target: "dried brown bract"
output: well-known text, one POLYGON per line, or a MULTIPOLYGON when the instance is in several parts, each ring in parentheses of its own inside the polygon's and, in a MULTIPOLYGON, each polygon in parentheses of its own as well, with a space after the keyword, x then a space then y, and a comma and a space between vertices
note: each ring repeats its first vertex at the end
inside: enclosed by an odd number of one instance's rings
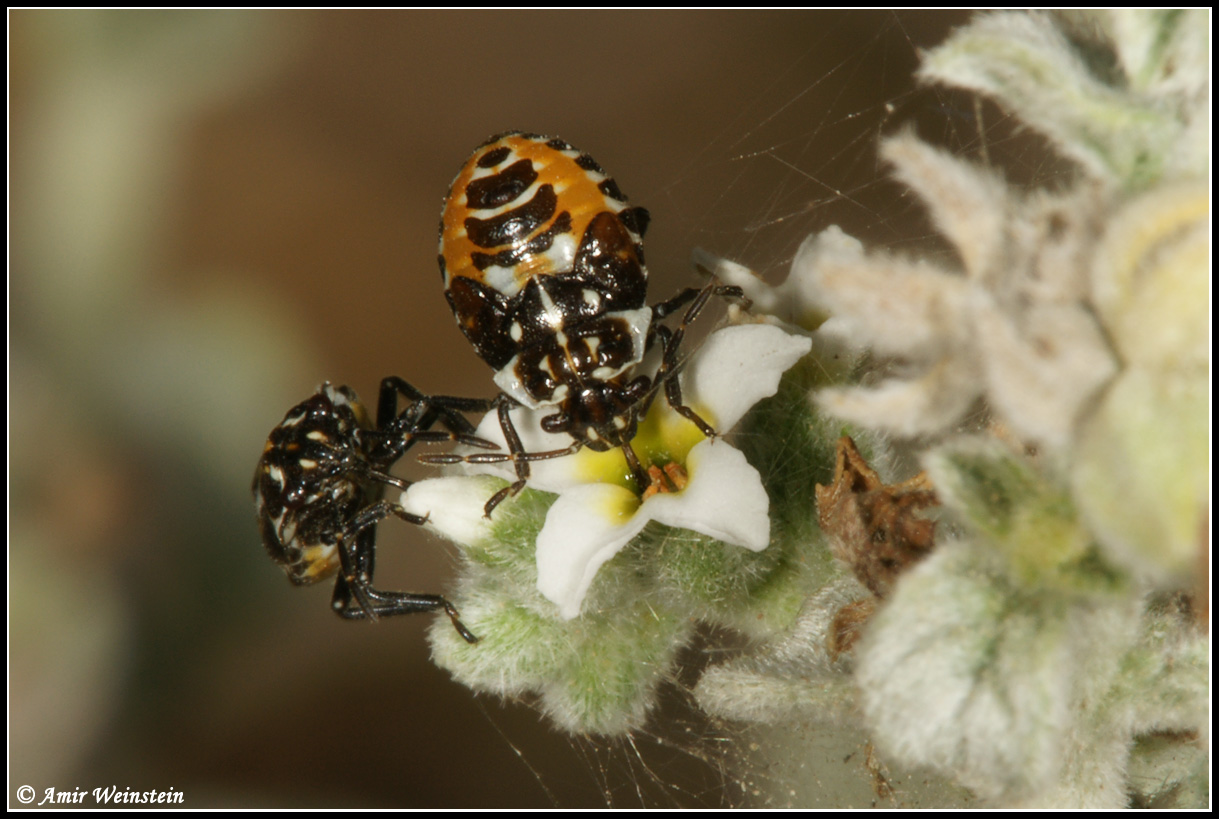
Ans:
POLYGON ((828 652, 831 659, 835 661, 844 653, 850 653, 863 631, 863 627, 875 612, 877 604, 876 597, 868 597, 847 604, 838 609, 833 618, 826 639, 828 652))
POLYGON ((926 555, 934 544, 935 523, 918 516, 916 511, 939 504, 932 486, 924 472, 900 484, 886 485, 875 471, 869 467, 849 436, 843 436, 838 440, 834 480, 830 486, 816 486, 819 524, 828 537, 832 554, 850 566, 857 578, 879 597, 885 598, 899 574, 926 555))

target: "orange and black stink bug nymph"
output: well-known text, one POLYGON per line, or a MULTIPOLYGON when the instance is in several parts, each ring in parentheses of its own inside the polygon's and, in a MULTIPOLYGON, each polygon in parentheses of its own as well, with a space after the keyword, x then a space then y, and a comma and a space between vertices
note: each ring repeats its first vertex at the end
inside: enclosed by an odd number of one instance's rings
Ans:
POLYGON ((644 208, 630 206, 614 180, 590 157, 560 139, 513 131, 494 137, 475 150, 455 178, 445 202, 440 227, 439 263, 449 304, 463 333, 496 373, 494 379, 502 393, 490 403, 496 410, 510 452, 468 456, 427 454, 420 459, 432 463, 513 461, 518 480, 488 500, 485 513, 526 484, 530 461, 571 454, 584 446, 601 452, 620 447, 641 494, 651 481, 631 445, 639 421, 662 385, 669 404, 710 437, 716 431, 681 401, 677 353, 686 328, 712 295, 744 300, 740 288, 716 285, 686 289, 666 301, 647 307, 647 274, 641 242, 650 217, 644 208), (547 452, 525 452, 508 412, 518 404, 536 410, 554 408, 540 423, 545 432, 570 434, 572 446, 547 452), (662 346, 661 364, 654 377, 632 373, 656 342, 662 346), (676 331, 659 323, 682 306, 688 307, 676 331))
POLYGON ((294 407, 271 433, 258 464, 252 487, 264 546, 293 583, 300 585, 318 582, 338 573, 331 605, 340 617, 357 619, 444 610, 461 636, 471 643, 478 639, 460 622, 456 609, 441 595, 381 591, 373 587, 376 525, 390 514, 419 525, 426 521, 379 497, 385 484, 406 490, 410 483, 389 474, 388 469, 416 442, 454 442, 485 449, 498 449, 497 445, 479 438, 462 412, 485 411, 486 402, 442 396, 428 397, 400 378, 389 377, 382 381, 375 429, 353 389, 323 384, 313 396, 294 407), (401 412, 396 411, 399 394, 409 402, 401 412), (430 429, 438 422, 446 431, 430 429))

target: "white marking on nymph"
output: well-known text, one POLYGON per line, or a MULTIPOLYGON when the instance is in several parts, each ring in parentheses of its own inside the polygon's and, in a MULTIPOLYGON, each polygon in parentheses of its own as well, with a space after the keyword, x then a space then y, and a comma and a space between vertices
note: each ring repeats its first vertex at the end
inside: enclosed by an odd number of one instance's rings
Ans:
POLYGON ((593 290, 589 289, 584 289, 582 292, 583 301, 593 309, 595 310, 599 308, 601 302, 601 298, 600 294, 593 290))
POLYGON ((285 418, 280 427, 288 427, 297 425, 306 417, 306 413, 302 411, 301 413, 285 418))
POLYGON ((516 342, 520 342, 523 337, 523 329, 519 322, 514 321, 510 326, 509 333, 511 339, 516 342))
POLYGON ((516 295, 521 289, 514 272, 513 268, 493 265, 483 270, 484 281, 486 285, 505 296, 510 298, 516 295))
POLYGON ((311 440, 318 441, 327 441, 328 437, 325 433, 319 430, 313 430, 307 433, 306 437, 311 440))
POLYGON ((555 237, 553 242, 547 250, 536 256, 544 260, 548 267, 543 271, 548 273, 568 271, 572 269, 578 248, 575 237, 570 233, 562 233, 555 237))
POLYGON ((519 355, 515 355, 505 366, 495 374, 494 381, 501 390, 519 402, 531 409, 539 409, 543 406, 526 390, 516 370, 520 362, 519 355))
POLYGON ((583 339, 588 348, 590 355, 595 358, 600 345, 601 341, 599 336, 588 336, 583 339))
POLYGON ((627 425, 626 419, 621 416, 615 416, 613 419, 613 423, 616 429, 621 430, 625 429, 627 425))
POLYGON ((353 402, 342 388, 338 388, 327 385, 326 391, 327 395, 335 406, 352 406, 353 402))
MULTIPOLYGON (((562 327, 564 322, 564 316, 562 312, 553 301, 546 290, 543 282, 539 282, 539 291, 541 303, 544 313, 543 320, 552 327, 557 329, 562 327)), ((561 344, 565 344, 565 341, 560 341, 561 344)))
POLYGON ((309 470, 315 469, 318 465, 317 461, 312 459, 302 458, 298 460, 298 464, 304 469, 309 470))
POLYGON ((272 465, 268 470, 268 474, 270 477, 277 485, 282 487, 285 483, 283 470, 280 467, 272 465))

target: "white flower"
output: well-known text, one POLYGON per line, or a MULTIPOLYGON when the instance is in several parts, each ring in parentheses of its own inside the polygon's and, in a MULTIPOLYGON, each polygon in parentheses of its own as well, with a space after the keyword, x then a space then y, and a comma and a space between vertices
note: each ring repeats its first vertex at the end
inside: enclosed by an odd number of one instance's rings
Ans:
MULTIPOLYGON (((759 474, 738 450, 722 440, 707 440, 693 423, 673 411, 659 394, 631 442, 644 467, 669 465, 677 480, 663 490, 642 499, 636 492, 621 450, 595 452, 586 448, 572 455, 531 462, 530 488, 558 493, 535 544, 539 592, 558 606, 562 619, 576 618, 597 571, 652 521, 709 535, 724 542, 761 552, 770 543, 769 502, 759 474)), ((776 393, 781 375, 809 351, 812 342, 767 325, 733 325, 712 334, 679 376, 684 401, 721 434, 731 429, 756 402, 776 393)), ((402 506, 416 514, 429 514, 429 524, 444 534, 484 532, 477 524, 451 520, 481 514, 481 505, 447 500, 465 498, 471 477, 422 480, 402 495, 402 506), (445 489, 453 481, 463 481, 460 491, 445 489)), ((536 411, 521 407, 510 414, 527 452, 562 450, 572 443, 570 436, 543 432, 540 419, 554 412, 553 406, 536 411)), ((506 447, 497 416, 492 412, 480 424, 477 435, 506 447)), ((467 465, 467 472, 516 479, 512 464, 467 465)))
MULTIPOLYGON (((696 247, 692 253, 692 264, 723 283, 740 287, 751 302, 753 312, 764 316, 772 323, 796 327, 806 331, 814 331, 829 318, 816 282, 809 276, 791 275, 782 283, 772 286, 748 267, 696 247)), ((853 261, 863 254, 863 244, 835 226, 831 226, 816 237, 817 253, 841 256, 853 261)))

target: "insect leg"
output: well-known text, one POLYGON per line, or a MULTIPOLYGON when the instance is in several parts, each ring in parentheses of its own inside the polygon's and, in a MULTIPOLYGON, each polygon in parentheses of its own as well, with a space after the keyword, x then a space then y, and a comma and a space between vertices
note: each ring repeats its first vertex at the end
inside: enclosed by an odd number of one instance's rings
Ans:
POLYGON ((376 431, 364 433, 372 443, 368 457, 376 464, 387 467, 395 462, 417 441, 428 443, 457 443, 484 449, 498 449, 497 445, 474 435, 475 427, 462 413, 471 412, 486 412, 493 406, 493 402, 485 399, 469 399, 451 396, 428 396, 401 378, 391 376, 382 380, 379 394, 376 431), (398 412, 398 399, 400 395, 410 402, 402 412, 398 412), (438 422, 447 432, 430 430, 438 422))
POLYGON ((734 286, 718 285, 713 281, 700 290, 691 288, 681 292, 672 298, 653 307, 654 318, 662 318, 685 304, 689 304, 676 330, 671 332, 663 326, 655 327, 655 338, 661 343, 663 351, 662 360, 655 379, 657 384, 663 383, 667 401, 674 410, 694 423, 704 435, 710 438, 716 437, 716 431, 692 409, 683 403, 680 384, 676 371, 679 362, 677 355, 688 325, 694 321, 713 295, 730 299, 744 299, 742 288, 734 286))
POLYGON ((427 518, 408 513, 399 506, 385 501, 379 501, 363 509, 349 525, 344 535, 340 550, 342 571, 336 583, 332 603, 335 613, 346 619, 367 619, 375 621, 378 617, 444 610, 458 632, 467 642, 474 643, 478 640, 461 621, 455 608, 447 599, 439 595, 381 591, 373 587, 376 523, 392 514, 416 524, 423 524, 427 518))
POLYGON ((474 426, 461 413, 474 412, 485 413, 494 405, 494 400, 464 398, 453 396, 429 396, 399 377, 389 376, 382 380, 379 393, 377 419, 378 429, 383 429, 397 419, 408 415, 419 422, 418 426, 428 428, 439 419, 445 428, 455 433, 473 434, 474 426), (399 394, 411 404, 400 416, 396 410, 399 394))
POLYGON ((513 463, 517 480, 495 493, 484 506, 484 515, 489 518, 494 509, 504 500, 517 494, 524 488, 530 476, 529 462, 562 457, 573 454, 583 448, 584 443, 577 440, 566 448, 536 452, 526 451, 508 411, 517 404, 508 396, 502 393, 499 397, 498 416, 509 452, 463 454, 449 453, 420 455, 419 460, 424 463, 446 465, 462 463, 478 464, 513 463))

